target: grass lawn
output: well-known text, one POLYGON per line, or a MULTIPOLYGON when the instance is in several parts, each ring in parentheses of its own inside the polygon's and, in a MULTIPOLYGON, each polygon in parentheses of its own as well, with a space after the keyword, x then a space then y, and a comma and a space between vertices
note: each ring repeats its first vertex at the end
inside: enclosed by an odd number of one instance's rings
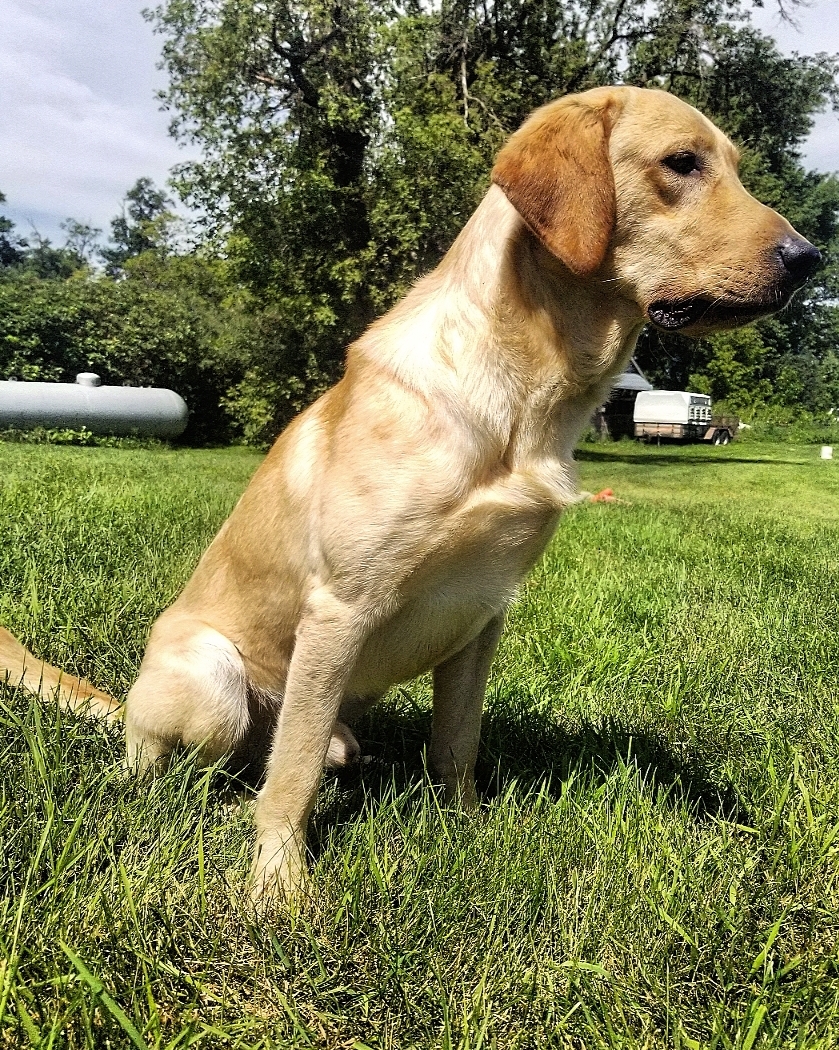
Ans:
MULTIPOLYGON (((584 488, 612 487, 628 504, 582 506, 569 513, 512 611, 490 682, 479 770, 484 805, 474 816, 442 810, 422 764, 430 723, 428 682, 400 687, 359 728, 372 762, 359 773, 325 778, 312 828, 313 896, 298 914, 255 918, 243 893, 251 846, 251 800, 237 797, 224 774, 201 771, 185 756, 166 776, 142 785, 120 776, 121 739, 0 685, 0 1047, 310 1047, 357 1048, 839 1047, 839 462, 821 462, 814 448, 739 444, 723 448, 656 448, 585 445, 580 454, 584 488)), ((0 444, 0 621, 53 661, 123 695, 134 674, 151 620, 176 594, 259 460, 252 452, 95 449, 0 444)))

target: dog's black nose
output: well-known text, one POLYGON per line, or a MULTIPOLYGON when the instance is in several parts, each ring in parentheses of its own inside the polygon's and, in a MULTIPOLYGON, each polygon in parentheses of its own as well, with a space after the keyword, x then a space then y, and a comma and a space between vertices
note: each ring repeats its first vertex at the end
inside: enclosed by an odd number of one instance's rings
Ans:
POLYGON ((798 237, 786 236, 778 246, 778 252, 786 270, 795 281, 802 283, 811 276, 821 261, 821 252, 805 239, 798 237))

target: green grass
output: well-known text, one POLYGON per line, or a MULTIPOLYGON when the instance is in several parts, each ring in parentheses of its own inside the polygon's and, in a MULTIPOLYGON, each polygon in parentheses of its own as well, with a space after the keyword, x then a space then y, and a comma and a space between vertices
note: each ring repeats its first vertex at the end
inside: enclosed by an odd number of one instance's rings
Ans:
MULTIPOLYGON (((818 449, 788 445, 656 449, 623 444, 581 450, 584 487, 611 487, 629 504, 580 507, 569 513, 512 612, 490 682, 479 772, 484 804, 475 816, 442 810, 422 764, 430 719, 427 681, 397 690, 359 728, 373 762, 358 774, 326 777, 312 827, 313 895, 299 914, 256 918, 243 893, 252 839, 250 800, 236 801, 223 774, 197 770, 187 757, 153 783, 138 784, 120 774, 121 739, 0 686, 0 1047, 570 1047, 835 1047, 839 1037, 839 463, 818 461, 818 449)), ((253 452, 0 445, 0 620, 48 658, 120 694, 130 685, 151 620, 175 595, 259 460, 253 452)))

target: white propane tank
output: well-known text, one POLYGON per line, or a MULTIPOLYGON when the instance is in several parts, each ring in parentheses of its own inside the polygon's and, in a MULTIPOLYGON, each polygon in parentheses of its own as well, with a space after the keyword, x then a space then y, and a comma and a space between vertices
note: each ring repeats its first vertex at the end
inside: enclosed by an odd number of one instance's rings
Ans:
POLYGON ((165 438, 178 437, 184 430, 188 421, 188 409, 183 399, 173 390, 158 388, 102 386, 100 377, 94 373, 85 372, 78 375, 74 384, 18 381, 0 381, 0 428, 31 429, 36 427, 86 429, 94 434, 155 436, 165 438))

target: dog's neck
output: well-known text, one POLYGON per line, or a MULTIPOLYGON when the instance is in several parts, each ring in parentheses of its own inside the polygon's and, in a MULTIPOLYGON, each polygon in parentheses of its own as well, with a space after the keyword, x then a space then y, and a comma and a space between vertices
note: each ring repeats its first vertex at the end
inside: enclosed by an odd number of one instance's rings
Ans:
POLYGON ((493 185, 439 266, 358 341, 357 350, 388 369, 433 404, 450 406, 502 450, 511 467, 546 451, 570 459, 571 448, 557 448, 557 434, 572 446, 596 405, 606 398, 612 379, 625 367, 643 323, 637 305, 620 299, 608 282, 577 279, 538 242, 499 188, 493 185), (377 337, 387 327, 388 339, 377 337))

